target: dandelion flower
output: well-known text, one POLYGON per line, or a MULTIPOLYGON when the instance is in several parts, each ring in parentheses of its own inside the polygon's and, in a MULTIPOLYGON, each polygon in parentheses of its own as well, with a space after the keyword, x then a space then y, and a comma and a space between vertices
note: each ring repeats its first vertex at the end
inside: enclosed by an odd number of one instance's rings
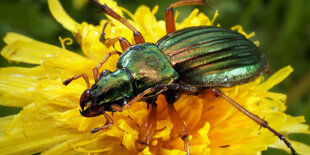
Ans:
MULTIPOLYGON (((139 133, 139 128, 147 118, 148 110, 144 102, 138 102, 125 111, 114 113, 113 118, 115 123, 107 129, 91 134, 91 129, 101 126, 105 123, 105 118, 101 116, 89 118, 82 117, 79 112, 79 100, 81 93, 87 88, 82 78, 65 87, 61 82, 73 75, 84 73, 92 78, 92 70, 102 59, 108 53, 116 49, 120 51, 119 44, 108 48, 99 42, 100 33, 107 20, 102 20, 99 25, 92 25, 85 22, 79 23, 72 19, 64 10, 58 0, 48 0, 50 11, 57 21, 65 28, 73 33, 83 52, 84 56, 71 52, 65 48, 67 41, 73 40, 60 38, 63 47, 53 46, 16 33, 8 33, 3 40, 7 45, 2 49, 1 53, 7 60, 32 64, 36 66, 31 68, 13 67, 0 68, 0 104, 6 106, 23 107, 18 114, 0 118, 0 153, 5 154, 29 154, 41 152, 43 154, 119 154, 138 154, 135 144, 139 133)), ((259 129, 258 125, 238 111, 221 98, 217 98, 207 90, 196 96, 184 95, 174 104, 180 116, 184 121, 190 135, 190 150, 192 154, 256 154, 270 147, 278 148, 289 151, 283 142, 266 129, 259 129)), ((279 71, 266 80, 262 76, 252 82, 242 85, 220 89, 226 94, 250 111, 265 119, 275 129, 285 135, 292 133, 300 133, 309 134, 308 126, 304 124, 304 117, 294 117, 284 113, 286 108, 284 103, 286 98, 284 94, 268 91, 274 86, 283 80, 292 72, 292 68, 288 66, 279 71)), ((159 95, 157 105, 157 127, 149 146, 139 153, 143 154, 177 154, 184 153, 183 144, 169 119, 164 97, 159 95)), ((156 19, 154 15, 158 9, 158 5, 151 9, 145 6, 140 6, 134 14, 121 7, 117 6, 118 3, 108 0, 100 2, 105 3, 122 16, 125 11, 130 17, 129 22, 142 33, 146 41, 154 43, 165 35, 164 21, 156 19)), ((211 19, 196 9, 183 21, 176 24, 177 29, 193 26, 204 25, 213 25, 217 14, 211 19)), ((109 17, 110 23, 105 30, 109 38, 122 37, 133 40, 132 32, 118 21, 109 17)), ((304 144, 290 140, 297 152, 303 154, 310 152, 310 147, 304 144)), ((114 55, 103 65, 103 69, 115 70, 118 56, 114 55)), ((245 33, 240 26, 235 26, 234 29, 248 37, 254 36, 245 33)), ((94 79, 90 79, 91 84, 94 79)))

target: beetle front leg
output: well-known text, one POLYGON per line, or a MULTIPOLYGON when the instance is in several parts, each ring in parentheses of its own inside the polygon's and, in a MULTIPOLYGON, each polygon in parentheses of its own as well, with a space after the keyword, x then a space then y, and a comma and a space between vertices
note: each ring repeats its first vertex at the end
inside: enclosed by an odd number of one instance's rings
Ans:
POLYGON ((93 70, 94 79, 96 82, 99 77, 99 68, 101 68, 103 64, 107 61, 109 57, 115 54, 121 55, 121 52, 120 52, 116 50, 114 50, 116 51, 108 52, 102 61, 98 64, 97 65, 93 70))
POLYGON ((227 101, 229 103, 238 110, 247 116, 255 122, 262 127, 266 128, 274 134, 281 140, 285 143, 287 147, 291 149, 292 154, 296 155, 297 154, 295 150, 292 146, 290 142, 281 134, 277 132, 277 131, 270 127, 266 121, 262 119, 258 116, 250 112, 233 100, 220 91, 221 90, 216 89, 212 89, 212 90, 216 97, 220 97, 227 101))
POLYGON ((139 94, 138 95, 128 102, 129 103, 125 105, 121 108, 126 109, 130 107, 130 105, 131 105, 137 101, 138 101, 144 97, 144 96, 152 93, 156 91, 158 91, 158 94, 163 91, 164 91, 164 89, 169 85, 160 85, 150 88, 148 88, 148 89, 139 94))
POLYGON ((160 92, 164 90, 164 88, 168 85, 161 85, 157 86, 154 87, 150 88, 149 88, 143 92, 139 94, 127 103, 127 101, 126 99, 126 104, 122 105, 124 106, 115 105, 111 105, 111 108, 116 111, 121 112, 127 109, 134 103, 137 101, 138 101, 144 97, 145 95, 153 93, 155 91, 160 91, 160 92))
POLYGON ((106 119, 106 121, 105 125, 101 126, 102 127, 92 129, 91 132, 92 133, 94 133, 104 129, 106 129, 112 125, 113 125, 114 121, 113 120, 108 114, 104 113, 103 114, 106 119))
POLYGON ((129 108, 133 103, 141 99, 146 95, 150 94, 156 91, 157 91, 157 94, 159 94, 165 90, 167 89, 176 90, 184 91, 189 92, 193 92, 193 93, 197 92, 201 90, 200 88, 191 86, 175 84, 170 84, 166 85, 159 85, 149 88, 141 93, 137 95, 133 99, 128 102, 129 103, 125 105, 121 108, 125 109, 129 108))
POLYGON ((104 32, 106 27, 108 23, 109 22, 106 22, 102 30, 102 32, 100 36, 100 42, 101 42, 108 47, 112 46, 113 45, 118 41, 119 41, 121 47, 123 52, 127 49, 127 48, 132 46, 128 41, 126 38, 119 37, 117 38, 109 39, 105 38, 105 32, 104 32))
POLYGON ((143 150, 143 149, 149 145, 151 138, 153 135, 156 128, 156 115, 157 109, 156 111, 157 105, 155 102, 157 97, 156 97, 152 99, 151 100, 148 104, 151 104, 151 111, 149 114, 147 119, 144 123, 140 128, 138 139, 136 143, 136 146, 139 151, 143 150))
POLYGON ((133 27, 130 23, 119 15, 106 5, 105 4, 103 5, 99 2, 97 1, 99 0, 92 0, 95 4, 99 6, 102 11, 106 14, 112 17, 120 22, 126 26, 133 31, 134 35, 134 39, 136 44, 145 43, 145 41, 143 37, 140 32, 133 27))
POLYGON ((167 8, 166 8, 165 12, 165 16, 166 32, 167 34, 171 33, 175 31, 176 31, 174 16, 173 12, 173 8, 174 8, 187 5, 200 5, 204 3, 204 0, 180 0, 182 1, 178 1, 172 4, 167 8))

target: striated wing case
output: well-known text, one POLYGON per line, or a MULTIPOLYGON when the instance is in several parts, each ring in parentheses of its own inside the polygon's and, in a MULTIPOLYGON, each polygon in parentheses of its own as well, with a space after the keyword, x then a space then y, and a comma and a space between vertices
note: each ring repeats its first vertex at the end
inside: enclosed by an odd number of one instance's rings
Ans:
POLYGON ((234 31, 228 29, 216 27, 201 26, 199 27, 192 27, 179 30, 164 37, 157 42, 160 50, 166 55, 174 69, 180 74, 179 82, 190 85, 206 87, 229 86, 245 83, 258 77, 265 68, 266 64, 264 56, 262 52, 249 40, 244 36, 234 31))

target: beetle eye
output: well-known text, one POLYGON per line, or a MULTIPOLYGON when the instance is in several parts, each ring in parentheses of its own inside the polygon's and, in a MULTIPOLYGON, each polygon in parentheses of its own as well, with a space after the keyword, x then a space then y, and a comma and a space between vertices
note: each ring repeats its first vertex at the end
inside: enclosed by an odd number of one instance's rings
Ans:
POLYGON ((104 76, 103 77, 111 73, 111 71, 109 70, 103 70, 100 75, 100 76, 104 76))
POLYGON ((111 71, 109 70, 103 70, 100 74, 97 80, 97 81, 111 73, 111 71))
POLYGON ((91 98, 90 93, 90 89, 88 89, 90 88, 86 89, 83 93, 80 98, 80 106, 82 110, 83 110, 85 106, 88 106, 89 108, 90 104, 90 99, 91 101, 90 96, 91 98))
POLYGON ((86 89, 82 94, 80 99, 80 103, 84 101, 86 99, 90 98, 90 88, 86 89))

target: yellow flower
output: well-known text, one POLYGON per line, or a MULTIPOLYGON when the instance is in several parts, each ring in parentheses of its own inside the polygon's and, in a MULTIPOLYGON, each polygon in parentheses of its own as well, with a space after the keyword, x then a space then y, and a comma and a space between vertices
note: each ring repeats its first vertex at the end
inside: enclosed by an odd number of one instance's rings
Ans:
MULTIPOLYGON (((103 58, 107 53, 113 51, 114 47, 108 48, 98 41, 103 26, 108 20, 103 20, 96 26, 84 22, 78 23, 67 14, 57 0, 48 0, 49 7, 55 19, 73 34, 81 46, 84 56, 79 55, 65 49, 65 43, 67 39, 61 39, 62 47, 57 47, 14 33, 9 33, 5 36, 4 40, 7 45, 2 49, 1 54, 10 61, 22 62, 37 65, 31 68, 9 67, 0 69, 0 105, 22 107, 22 111, 15 115, 0 118, 0 154, 28 154, 40 152, 47 154, 138 154, 135 143, 138 137, 139 128, 147 118, 148 111, 144 102, 138 102, 123 112, 117 112, 113 114, 114 125, 106 129, 93 134, 90 133, 91 129, 101 126, 106 122, 103 116, 88 118, 81 116, 79 112, 79 97, 86 88, 85 82, 81 79, 77 80, 66 86, 62 86, 62 81, 76 74, 85 73, 92 78, 92 70, 103 58)), ((260 127, 221 98, 217 98, 207 90, 197 96, 183 95, 175 105, 180 116, 184 121, 190 135, 190 150, 192 154, 256 154, 270 147, 278 148, 289 151, 283 142, 266 129, 258 129, 260 127)), ((227 95, 252 112, 268 121, 271 127, 285 135, 292 133, 302 133, 309 134, 308 126, 304 124, 304 117, 293 117, 284 113, 286 95, 269 91, 274 86, 280 82, 292 72, 292 68, 288 66, 275 73, 267 81, 260 77, 252 83, 221 89, 227 95)), ((184 154, 183 141, 178 136, 169 119, 166 108, 166 103, 163 96, 159 96, 158 101, 157 128, 149 146, 139 153, 144 154, 184 154)), ((130 23, 142 33, 147 42, 155 42, 165 35, 164 21, 158 21, 154 16, 158 9, 157 5, 151 10, 145 6, 140 6, 134 14, 118 6, 115 2, 107 0, 100 3, 105 3, 122 16, 125 11, 131 18, 130 23)), ((182 22, 176 24, 177 29, 193 26, 204 25, 213 25, 218 12, 210 19, 196 9, 182 22)), ((109 38, 123 37, 133 42, 132 32, 118 21, 108 17, 111 22, 105 30, 109 38)), ((310 146, 290 140, 296 150, 300 154, 306 154, 310 152, 310 146)), ((115 70, 118 56, 114 56, 104 65, 103 69, 115 70)), ((241 25, 234 28, 250 38, 253 34, 248 35, 243 31, 241 25)), ((115 48, 121 51, 118 43, 115 48)))

